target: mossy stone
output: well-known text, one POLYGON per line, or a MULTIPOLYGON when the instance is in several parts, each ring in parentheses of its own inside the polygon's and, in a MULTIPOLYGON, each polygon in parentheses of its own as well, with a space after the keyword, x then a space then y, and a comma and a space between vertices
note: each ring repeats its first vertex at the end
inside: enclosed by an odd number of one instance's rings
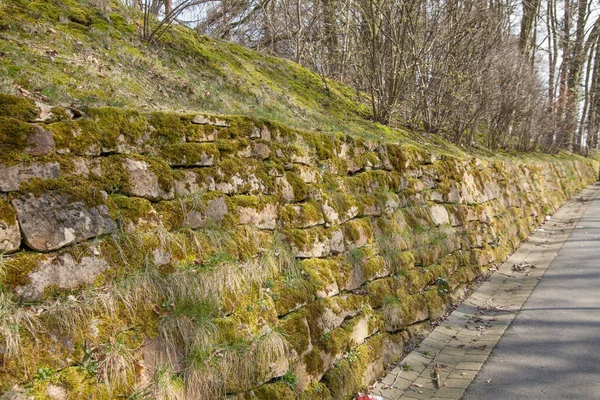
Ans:
POLYGON ((253 391, 254 395, 253 398, 260 400, 270 400, 274 399, 291 400, 295 400, 296 396, 294 392, 290 386, 284 382, 276 382, 274 383, 266 384, 259 387, 253 391))
POLYGON ((31 126, 28 124, 14 118, 0 117, 0 162, 11 165, 28 159, 28 156, 24 153, 27 146, 27 136, 31 130, 31 126))
POLYGON ((116 151, 119 145, 125 145, 135 147, 141 146, 147 129, 145 117, 143 119, 137 111, 113 107, 107 107, 103 108, 95 108, 87 110, 85 117, 77 122, 82 132, 93 137, 99 137, 103 151, 116 151))
POLYGON ((166 112, 154 112, 146 115, 147 120, 149 125, 153 127, 155 131, 151 135, 152 140, 156 146, 161 146, 167 144, 175 144, 185 142, 187 129, 190 124, 190 118, 184 115, 166 112))
POLYGON ((39 113, 34 101, 28 98, 19 97, 7 94, 0 93, 0 115, 7 118, 12 118, 24 121, 30 121, 34 120, 38 117, 39 113))

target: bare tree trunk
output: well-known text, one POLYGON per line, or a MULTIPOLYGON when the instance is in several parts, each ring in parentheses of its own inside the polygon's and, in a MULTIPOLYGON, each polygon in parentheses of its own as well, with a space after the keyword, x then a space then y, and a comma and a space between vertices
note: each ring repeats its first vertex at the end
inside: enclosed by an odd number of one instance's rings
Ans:
POLYGON ((519 41, 519 45, 521 49, 528 57, 532 57, 532 50, 535 45, 533 40, 535 31, 534 26, 536 17, 542 0, 523 0, 522 2, 523 14, 521 22, 519 41))
POLYGON ((597 149, 599 141, 598 138, 599 134, 598 117, 600 110, 600 40, 597 40, 592 52, 594 55, 594 61, 593 65, 590 92, 590 109, 588 113, 588 139, 587 137, 588 148, 592 148, 597 149))
POLYGON ((336 78, 339 74, 338 50, 339 46, 337 26, 337 14, 338 0, 320 0, 321 12, 323 28, 324 45, 326 54, 325 59, 325 70, 328 75, 336 78))
POLYGON ((569 98, 570 93, 568 85, 568 77, 572 59, 570 44, 571 22, 571 7, 570 0, 564 0, 564 12, 562 38, 561 37, 563 59, 561 63, 559 77, 560 80, 559 93, 558 116, 561 122, 559 136, 560 134, 560 146, 572 152, 573 140, 572 142, 573 133, 570 127, 566 126, 567 119, 566 115, 569 103, 569 98))
POLYGON ((591 76, 592 58, 587 58, 587 64, 585 76, 584 95, 584 99, 583 108, 580 119, 578 127, 577 142, 579 146, 578 151, 582 151, 584 147, 587 147, 587 142, 584 146, 584 136, 586 133, 586 125, 588 118, 590 98, 590 93, 589 89, 591 76))
POLYGON ((577 130, 577 122, 580 100, 580 87, 582 75, 582 71, 585 63, 584 45, 585 35, 585 29, 588 18, 588 0, 578 0, 578 12, 576 32, 571 54, 567 80, 568 94, 565 124, 569 132, 568 140, 573 143, 568 145, 569 150, 572 150, 579 145, 579 138, 576 134, 577 130))

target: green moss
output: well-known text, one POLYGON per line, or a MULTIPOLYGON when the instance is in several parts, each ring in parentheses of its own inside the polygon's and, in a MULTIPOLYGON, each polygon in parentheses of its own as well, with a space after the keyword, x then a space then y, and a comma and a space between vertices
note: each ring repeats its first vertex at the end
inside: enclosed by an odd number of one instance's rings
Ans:
POLYGON ((279 214, 279 219, 284 229, 297 228, 305 228, 321 224, 324 222, 321 207, 315 200, 309 200, 308 201, 297 205, 291 205, 287 204, 280 207, 279 214))
POLYGON ((298 266, 308 279, 311 285, 316 291, 317 297, 328 297, 338 293, 332 292, 342 286, 343 277, 341 270, 341 264, 339 259, 321 259, 313 258, 311 259, 305 259, 299 262, 298 266))
POLYGON ((340 358, 345 352, 349 350, 353 344, 350 337, 350 332, 342 327, 338 327, 321 336, 317 344, 319 348, 328 353, 335 358, 340 358))
POLYGON ((226 115, 228 116, 210 117, 214 120, 217 118, 225 121, 229 125, 228 127, 219 129, 218 136, 221 139, 229 139, 248 138, 256 126, 262 126, 256 119, 251 116, 226 115))
POLYGON ((0 93, 0 114, 4 117, 17 119, 23 121, 30 121, 35 120, 38 116, 39 112, 33 100, 26 98, 0 93))
POLYGON ((104 398, 108 399, 110 396, 107 388, 103 385, 99 385, 95 377, 91 376, 89 372, 82 367, 67 367, 59 373, 58 380, 63 388, 64 387, 71 398, 82 398, 91 396, 92 398, 100 400, 104 398))
POLYGON ((28 182, 21 183, 20 188, 21 193, 31 194, 38 197, 44 194, 49 194, 66 196, 69 202, 82 202, 88 207, 94 207, 106 204, 104 196, 100 189, 90 185, 88 181, 79 176, 72 176, 64 175, 59 178, 53 179, 45 179, 35 178, 28 182))
POLYGON ((30 125, 13 118, 0 117, 0 162, 11 164, 22 161, 27 158, 24 152, 27 146, 27 136, 31 130, 31 126, 30 125))
POLYGON ((166 144, 177 144, 186 141, 186 132, 190 123, 190 118, 186 116, 178 114, 163 112, 155 112, 149 114, 146 116, 149 124, 155 129, 151 136, 155 144, 159 146, 166 144))
POLYGON ((258 210, 262 209, 263 202, 258 197, 254 196, 242 195, 232 197, 232 201, 235 205, 239 207, 250 208, 258 210))
POLYGON ((413 269, 415 265, 415 257, 413 252, 408 251, 400 253, 400 257, 399 262, 401 266, 402 270, 404 270, 413 269))
MULTIPOLYGON (((72 121, 69 119, 65 119, 58 122, 53 123, 46 126, 47 129, 52 132, 55 143, 57 149, 69 152, 76 155, 88 156, 101 154, 101 140, 100 135, 96 132, 90 129, 82 130, 77 122, 72 121)), ((87 125, 85 120, 80 123, 85 126, 87 125)))
POLYGON ((278 315, 286 315, 299 307, 312 301, 316 295, 316 289, 307 277, 300 275, 298 276, 292 276, 276 281, 273 289, 272 290, 272 295, 278 315))
POLYGON ((376 152, 370 151, 365 154, 366 163, 370 166, 373 167, 380 167, 381 165, 380 155, 376 152))
MULTIPOLYGON (((321 243, 329 240, 328 233, 323 227, 318 226, 307 229, 290 229, 281 232, 285 237, 287 242, 296 250, 299 252, 309 252, 312 250, 316 243, 321 243)), ((326 250, 326 246, 322 249, 326 250)))
POLYGON ((169 192, 173 187, 173 178, 171 169, 165 161, 158 157, 151 156, 146 157, 134 154, 128 155, 114 155, 100 158, 101 175, 97 175, 92 172, 90 179, 95 185, 108 193, 120 193, 132 195, 130 177, 125 168, 126 159, 130 159, 146 163, 150 172, 156 176, 159 187, 163 192, 169 192))
POLYGON ((291 400, 295 400, 296 398, 292 388, 284 382, 276 382, 274 383, 266 384, 259 387, 253 391, 255 396, 254 398, 258 400, 270 400, 274 399, 291 400))
POLYGON ((346 221, 347 219, 351 218, 360 213, 361 206, 358 202, 357 198, 349 194, 339 191, 327 191, 323 196, 323 202, 332 207, 339 217, 339 221, 333 218, 327 222, 331 224, 335 224, 346 221))
POLYGON ((179 166, 203 166, 212 165, 218 161, 220 155, 219 151, 215 145, 210 143, 180 143, 162 146, 161 153, 163 159, 167 161, 167 164, 179 166))
POLYGON ((215 142, 216 147, 220 153, 224 156, 228 156, 229 155, 234 156, 248 148, 250 144, 249 140, 245 138, 238 139, 232 139, 234 140, 226 139, 220 139, 215 142))
POLYGON ((95 108, 87 110, 86 117, 77 122, 83 133, 100 138, 100 142, 103 149, 110 151, 117 148, 118 144, 124 144, 132 146, 139 146, 140 142, 143 138, 146 131, 146 122, 137 111, 110 107, 104 108, 95 108))
POLYGON ((156 213, 150 202, 148 200, 139 198, 122 196, 123 195, 113 195, 109 197, 116 206, 116 209, 113 213, 113 218, 120 221, 121 226, 132 223, 137 229, 144 229, 139 225, 143 222, 150 222, 156 219, 156 213))
POLYGON ((373 241, 373 231, 370 219, 366 218, 356 219, 345 222, 342 226, 345 242, 346 240, 347 245, 354 246, 369 244, 373 241))
POLYGON ((192 142, 214 142, 218 134, 218 128, 211 125, 207 125, 189 124, 186 128, 185 134, 187 141, 192 142))
POLYGON ((0 223, 4 223, 10 225, 15 225, 17 222, 17 217, 16 212, 9 202, 5 201, 4 199, 0 198, 0 223))
POLYGON ((403 275, 406 277, 407 288, 411 294, 417 293, 434 281, 432 273, 428 270, 426 268, 420 267, 421 268, 405 271, 403 275))
MULTIPOLYGON (((438 286, 438 290, 431 290, 424 292, 425 300, 426 301, 429 314, 429 320, 433 321, 440 317, 444 315, 448 309, 449 305, 444 292, 440 294, 440 290, 438 286)), ((445 287, 449 287, 447 283, 445 287)))
POLYGON ((307 373, 308 373, 314 377, 321 375, 324 371, 324 364, 322 359, 320 353, 319 349, 314 348, 304 356, 302 360, 306 368, 307 373))
POLYGON ((308 388, 298 395, 298 400, 334 400, 329 390, 325 384, 321 382, 317 382, 308 388))
POLYGON ((229 159, 223 159, 219 162, 217 172, 214 177, 217 185, 222 184, 229 185, 239 180, 243 181, 243 184, 233 185, 235 189, 236 193, 251 193, 255 194, 264 193, 273 193, 275 184, 273 177, 269 176, 265 169, 265 165, 260 161, 241 158, 231 158, 229 159), (237 177, 237 179, 232 178, 237 177))
POLYGON ((365 276, 368 281, 387 275, 390 271, 388 270, 387 265, 383 257, 373 257, 365 261, 362 268, 364 272, 365 276))
POLYGON ((299 132, 303 139, 308 143, 310 147, 315 149, 317 157, 322 160, 330 160, 334 158, 334 151, 335 147, 334 140, 331 136, 323 133, 313 132, 299 132))
POLYGON ((300 176, 293 172, 288 171, 284 174, 288 183, 289 183, 293 190, 294 197, 294 201, 297 202, 304 200, 308 195, 308 188, 306 184, 300 177, 300 176))
POLYGON ((155 208, 158 213, 163 224, 167 230, 172 231, 183 227, 185 220, 185 214, 179 201, 163 201, 156 204, 155 208))
POLYGON ((47 258, 45 255, 39 253, 29 252, 21 252, 3 260, 3 266, 5 270, 2 279, 2 287, 12 288, 29 284, 30 280, 28 276, 32 271, 39 267, 41 261, 47 258))
POLYGON ((356 348, 351 357, 349 357, 339 362, 325 374, 323 381, 327 386, 330 391, 333 398, 338 399, 350 398, 363 389, 369 382, 363 382, 363 375, 367 370, 376 360, 380 358, 383 350, 384 335, 375 335, 364 344, 356 348))
POLYGON ((398 298, 392 297, 386 298, 386 304, 384 304, 383 313, 385 320, 385 324, 387 332, 395 332, 403 329, 415 323, 425 320, 429 318, 429 312, 428 305, 424 296, 419 294, 398 298))
POLYGON ((310 331, 306 319, 305 310, 299 310, 288 315, 281 320, 280 328, 281 333, 285 335, 286 339, 292 346, 298 354, 303 354, 308 350, 310 343, 310 331))
POLYGON ((97 176, 93 171, 90 175, 90 180, 108 193, 129 193, 129 189, 130 185, 127 173, 123 165, 125 161, 125 157, 120 155, 112 155, 112 156, 100 158, 100 167, 101 173, 97 176))
POLYGON ((344 179, 351 192, 354 193, 367 194, 391 192, 398 192, 402 178, 398 172, 392 171, 393 172, 374 170, 369 170, 344 179))

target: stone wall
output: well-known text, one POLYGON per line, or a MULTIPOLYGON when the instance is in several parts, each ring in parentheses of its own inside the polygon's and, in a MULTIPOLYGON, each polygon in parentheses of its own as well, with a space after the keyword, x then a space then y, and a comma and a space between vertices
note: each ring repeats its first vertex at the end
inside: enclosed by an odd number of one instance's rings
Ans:
MULTIPOLYGON (((35 330, 21 326, 21 355, 10 354, 8 344, 1 348, 0 392, 15 383, 32 382, 31 366, 52 368, 55 378, 36 380, 32 390, 79 393, 64 372, 81 373, 86 360, 95 362, 104 380, 112 380, 105 354, 118 339, 131 356, 119 384, 130 392, 152 384, 160 363, 185 385, 183 399, 213 393, 239 398, 299 398, 348 399, 384 373, 385 365, 399 360, 406 342, 460 299, 471 281, 499 263, 570 196, 598 178, 598 163, 573 156, 531 156, 526 162, 506 157, 474 158, 439 148, 301 131, 250 118, 139 112, 106 108, 85 111, 58 109, 42 117, 23 101, 12 98, 15 104, 0 121, 0 249, 3 253, 2 291, 13 296, 16 309, 35 319, 35 330), (32 338, 37 327, 45 327, 44 336, 32 338)), ((111 392, 88 385, 85 390, 111 392)))

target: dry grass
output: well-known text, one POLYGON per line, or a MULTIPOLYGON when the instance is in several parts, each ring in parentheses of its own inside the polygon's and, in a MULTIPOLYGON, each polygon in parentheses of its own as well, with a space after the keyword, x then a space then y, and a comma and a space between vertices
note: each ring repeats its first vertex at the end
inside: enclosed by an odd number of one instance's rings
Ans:
POLYGON ((269 373, 274 364, 288 358, 290 349, 288 343, 279 333, 273 331, 268 334, 256 340, 250 345, 219 350, 219 357, 208 363, 204 362, 203 354, 196 354, 196 358, 192 357, 184 374, 184 378, 186 385, 186 395, 191 399, 204 399, 221 398, 233 388, 244 382, 252 382, 256 387, 269 379, 269 373))
POLYGON ((137 363, 136 354, 136 349, 132 349, 118 336, 110 340, 109 343, 103 345, 98 348, 97 362, 98 364, 98 379, 104 381, 110 393, 119 390, 131 390, 130 383, 135 373, 137 363))
POLYGON ((4 355, 4 359, 19 357, 21 353, 23 334, 27 334, 37 341, 37 335, 43 332, 37 316, 30 310, 20 307, 11 294, 0 292, 0 342, 4 355))
MULTIPOLYGON (((0 349, 2 349, 4 362, 11 358, 23 356, 21 352, 24 334, 30 336, 33 340, 37 342, 37 335, 43 333, 43 329, 41 325, 38 317, 32 310, 21 307, 12 294, 5 291, 0 284, 0 349)), ((2 253, 0 256, 0 283, 6 272, 3 261, 2 253)))
MULTIPOLYGON (((236 298, 246 296, 249 289, 263 286, 265 282, 280 274, 296 270, 296 259, 277 233, 274 240, 262 254, 242 261, 237 261, 231 257, 218 257, 206 264, 176 268, 174 272, 165 275, 152 265, 123 278, 114 279, 101 288, 90 287, 72 295, 55 298, 39 304, 33 309, 21 307, 10 294, 0 291, 0 339, 7 358, 20 356, 24 332, 35 339, 35 335, 46 331, 71 337, 76 341, 86 340, 94 329, 97 339, 91 348, 92 357, 97 366, 99 382, 104 383, 110 392, 131 391, 139 357, 139 341, 129 340, 120 330, 134 326, 140 315, 148 315, 153 306, 159 321, 158 331, 171 362, 157 370, 149 385, 141 391, 157 399, 204 398, 226 394, 227 382, 242 381, 262 382, 274 362, 285 359, 289 350, 286 340, 274 331, 251 341, 242 340, 239 345, 224 344, 214 319, 223 317, 223 297, 236 298), (179 378, 173 375, 173 369, 183 361, 185 367, 179 378), (92 328, 94 320, 102 321, 102 331, 92 328)), ((187 246, 179 235, 161 231, 160 242, 164 251, 187 246)), ((232 237, 223 229, 209 229, 210 242, 224 251, 232 237)), ((126 253, 137 245, 139 238, 120 235, 112 240, 124 259, 126 253)), ((254 234, 249 229, 246 233, 249 241, 254 234)))
POLYGON ((183 400, 188 398, 185 393, 183 380, 175 375, 171 369, 167 366, 161 366, 159 365, 153 375, 151 382, 143 392, 143 398, 150 400, 183 400))

